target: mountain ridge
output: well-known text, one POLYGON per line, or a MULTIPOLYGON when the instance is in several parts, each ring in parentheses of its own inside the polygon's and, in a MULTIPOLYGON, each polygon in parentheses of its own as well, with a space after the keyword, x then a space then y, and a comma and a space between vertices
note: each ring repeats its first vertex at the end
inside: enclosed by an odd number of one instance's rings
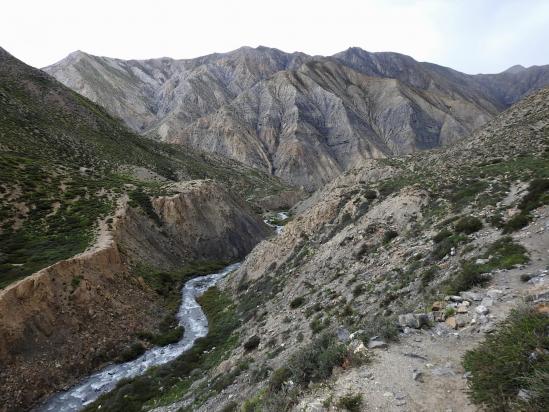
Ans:
POLYGON ((155 139, 182 144, 235 159, 310 190, 317 189, 345 170, 369 158, 392 156, 444 145, 466 136, 530 91, 549 83, 549 66, 490 75, 469 75, 435 64, 418 62, 411 57, 393 52, 371 53, 358 48, 351 48, 331 56, 310 56, 300 52, 289 53, 263 46, 257 48, 243 47, 227 53, 215 53, 193 59, 173 59, 121 60, 80 53, 44 69, 63 83, 103 106, 112 114, 123 119, 132 129, 155 139), (368 78, 386 80, 390 94, 369 88, 368 78), (332 146, 334 137, 338 147, 332 146), (345 83, 352 78, 355 83, 345 83))

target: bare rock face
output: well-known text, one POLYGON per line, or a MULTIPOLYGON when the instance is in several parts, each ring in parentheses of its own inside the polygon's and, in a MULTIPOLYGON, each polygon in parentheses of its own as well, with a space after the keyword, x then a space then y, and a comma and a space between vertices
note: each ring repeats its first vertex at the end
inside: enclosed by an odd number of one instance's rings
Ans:
POLYGON ((193 260, 208 260, 235 259, 243 256, 270 233, 266 225, 246 206, 213 181, 190 181, 174 185, 175 195, 155 198, 151 201, 161 221, 161 227, 140 211, 123 204, 118 210, 113 222, 113 231, 102 232, 93 248, 73 258, 56 263, 0 291, 0 378, 0 403, 8 408, 26 408, 43 396, 73 383, 79 378, 120 353, 137 332, 153 330, 167 313, 159 296, 129 270, 130 262, 145 262, 158 267, 173 268, 193 260))
POLYGON ((243 257, 258 243, 270 234, 270 230, 259 217, 252 212, 246 204, 227 192, 219 183, 210 180, 181 182, 173 185, 172 190, 178 193, 172 195, 153 198, 152 204, 159 218, 160 225, 134 211, 130 211, 124 218, 124 222, 116 235, 117 240, 130 255, 156 266, 177 266, 186 261, 195 260, 233 260, 243 257))
POLYGON ((183 144, 232 158, 270 173, 309 190, 317 189, 349 168, 362 163, 364 159, 404 154, 449 144, 469 134, 528 93, 549 83, 549 70, 547 66, 507 71, 500 74, 472 76, 430 63, 421 63, 408 56, 395 53, 370 53, 354 47, 330 57, 310 56, 261 47, 254 49, 245 47, 229 53, 215 54, 188 60, 159 59, 125 61, 75 52, 63 60, 44 69, 66 85, 105 107, 110 113, 120 117, 134 130, 164 141, 183 144))

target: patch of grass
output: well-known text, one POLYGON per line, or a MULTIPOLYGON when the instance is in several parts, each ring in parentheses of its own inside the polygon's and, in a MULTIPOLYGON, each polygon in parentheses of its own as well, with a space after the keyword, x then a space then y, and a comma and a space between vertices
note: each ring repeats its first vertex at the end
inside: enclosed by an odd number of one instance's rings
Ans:
POLYGON ((518 206, 521 212, 513 217, 503 225, 503 233, 511 233, 527 226, 532 219, 531 211, 545 204, 549 204, 549 179, 545 178, 539 178, 531 181, 529 185, 527 194, 522 199, 518 206))
POLYGON ((480 230, 483 226, 482 222, 479 218, 472 216, 466 216, 459 219, 455 224, 455 231, 458 233, 472 234, 480 230))
POLYGON ((361 338, 367 345, 371 337, 378 336, 387 341, 398 341, 399 333, 398 324, 397 319, 393 316, 386 317, 382 316, 376 316, 362 322, 360 329, 364 331, 361 336, 361 338))
POLYGON ((452 248, 457 248, 458 245, 465 242, 469 240, 467 236, 463 234, 454 234, 445 238, 438 243, 434 248, 431 255, 435 260, 439 260, 450 254, 452 248))
POLYGON ((496 269, 509 269, 518 264, 522 264, 529 261, 526 249, 521 245, 515 243, 511 237, 503 237, 490 245, 481 257, 490 260, 484 264, 476 264, 475 260, 463 261, 461 265, 461 269, 449 282, 446 289, 446 294, 458 294, 459 292, 467 290, 475 286, 485 284, 490 278, 485 274, 496 269))
POLYGON ((444 229, 439 232, 433 237, 433 241, 436 243, 440 243, 441 242, 445 239, 449 237, 453 234, 450 230, 446 229, 444 229))
POLYGON ((469 383, 471 400, 490 411, 512 411, 517 410, 540 411, 549 409, 549 381, 547 377, 549 369, 549 356, 547 352, 549 348, 549 317, 535 311, 531 308, 524 308, 517 310, 513 310, 507 319, 502 323, 494 334, 487 335, 486 340, 476 348, 466 353, 463 362, 464 368, 472 374, 469 383), (524 389, 531 399, 525 402, 520 401, 517 396, 520 389, 524 389))
POLYGON ((351 412, 359 412, 363 403, 363 399, 361 394, 355 394, 349 393, 341 397, 338 401, 337 406, 342 409, 351 412))
POLYGON ((312 320, 309 325, 313 334, 316 334, 320 332, 330 325, 330 319, 327 317, 323 317, 322 313, 318 313, 312 320))

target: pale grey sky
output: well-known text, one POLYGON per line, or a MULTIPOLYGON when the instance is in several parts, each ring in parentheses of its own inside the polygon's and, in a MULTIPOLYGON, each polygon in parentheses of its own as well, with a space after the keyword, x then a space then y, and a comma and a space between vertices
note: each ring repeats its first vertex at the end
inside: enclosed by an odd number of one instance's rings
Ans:
POLYGON ((136 0, 4 0, 0 10, 0 46, 35 68, 50 65, 77 49, 93 54, 127 59, 160 57, 191 58, 214 52, 226 52, 245 45, 275 47, 285 51, 300 51, 310 54, 330 55, 354 45, 369 51, 392 51, 407 54, 421 61, 429 61, 469 73, 499 72, 515 64, 527 66, 549 64, 549 0, 274 0, 270 1, 252 0, 156 0, 152 1, 136 0))

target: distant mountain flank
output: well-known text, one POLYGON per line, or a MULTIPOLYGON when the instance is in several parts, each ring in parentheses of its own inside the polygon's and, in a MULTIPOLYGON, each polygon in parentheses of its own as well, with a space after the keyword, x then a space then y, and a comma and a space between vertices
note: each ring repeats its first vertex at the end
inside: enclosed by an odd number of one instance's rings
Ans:
POLYGON ((354 47, 329 57, 311 56, 301 53, 287 53, 267 47, 244 47, 228 53, 217 53, 193 59, 178 60, 167 58, 144 60, 123 60, 94 56, 78 51, 44 70, 69 87, 106 108, 109 113, 121 118, 135 131, 166 142, 182 144, 235 159, 310 190, 317 189, 347 169, 367 159, 403 154, 445 145, 466 136, 528 93, 549 84, 549 66, 525 68, 515 66, 499 74, 468 75, 439 65, 418 62, 411 57, 396 53, 372 53, 354 47))

